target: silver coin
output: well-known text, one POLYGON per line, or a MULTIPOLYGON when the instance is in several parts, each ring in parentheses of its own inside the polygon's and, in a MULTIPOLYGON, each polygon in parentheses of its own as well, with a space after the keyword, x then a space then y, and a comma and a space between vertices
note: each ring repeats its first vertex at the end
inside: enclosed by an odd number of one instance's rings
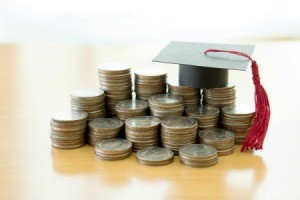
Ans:
POLYGON ((96 148, 97 148, 103 152, 108 153, 123 152, 131 149, 132 147, 132 143, 129 141, 124 139, 118 138, 114 138, 112 139, 108 139, 102 140, 96 144, 96 148))
POLYGON ((237 104, 236 105, 232 105, 226 106, 222 108, 222 112, 223 112, 230 115, 250 115, 255 113, 253 112, 255 112, 253 107, 247 105, 237 104))
POLYGON ((143 149, 138 151, 136 155, 137 155, 137 158, 143 161, 156 162, 160 162, 172 159, 174 155, 174 153, 170 150, 165 148, 157 147, 152 147, 154 148, 149 148, 143 149))
POLYGON ((167 104, 165 105, 179 104, 183 102, 183 98, 182 97, 178 95, 166 94, 157 94, 159 95, 154 95, 149 97, 149 100, 148 98, 150 105, 151 103, 156 104, 167 104))
POLYGON ((158 126, 160 123, 160 119, 156 117, 150 116, 139 116, 137 117, 127 118, 125 122, 127 126, 134 127, 138 127, 140 128, 145 127, 149 127, 158 126))
POLYGON ((82 89, 76 90, 72 92, 71 91, 71 96, 75 97, 88 98, 99 97, 103 95, 104 95, 104 91, 103 91, 100 89, 95 89, 89 88, 87 89, 82 89))
POLYGON ((149 105, 147 101, 141 100, 124 100, 126 101, 121 101, 116 104, 116 108, 122 110, 132 110, 147 109, 149 105))
POLYGON ((134 73, 139 76, 145 77, 146 75, 146 77, 151 76, 149 77, 158 76, 166 76, 167 74, 167 72, 166 71, 159 68, 142 68, 135 70, 135 72, 134 73))
POLYGON ((199 135, 200 138, 207 140, 220 141, 233 140, 234 138, 234 133, 231 131, 224 129, 214 128, 216 129, 211 129, 200 131, 198 135, 199 135))
POLYGON ((87 113, 82 111, 80 111, 70 110, 72 109, 56 113, 52 116, 52 120, 56 122, 68 122, 86 120, 86 119, 88 115, 87 113))
POLYGON ((217 154, 217 149, 214 147, 209 145, 203 144, 191 144, 184 146, 179 149, 179 153, 186 157, 197 158, 202 158, 209 157, 213 156, 217 154))
POLYGON ((186 113, 197 116, 214 116, 219 114, 219 109, 215 107, 212 106, 202 105, 201 106, 193 107, 186 108, 186 113))
POLYGON ((161 125, 164 127, 171 128, 185 128, 192 127, 197 125, 197 121, 194 119, 189 117, 183 116, 172 116, 174 117, 169 117, 165 118, 161 121, 161 125))
POLYGON ((106 72, 116 73, 125 71, 125 72, 130 70, 130 65, 122 63, 103 63, 105 64, 101 64, 98 68, 98 70, 106 72))
POLYGON ((123 123, 122 121, 115 118, 99 118, 92 120, 89 124, 89 126, 93 129, 116 129, 120 128, 124 125, 124 121, 123 123))

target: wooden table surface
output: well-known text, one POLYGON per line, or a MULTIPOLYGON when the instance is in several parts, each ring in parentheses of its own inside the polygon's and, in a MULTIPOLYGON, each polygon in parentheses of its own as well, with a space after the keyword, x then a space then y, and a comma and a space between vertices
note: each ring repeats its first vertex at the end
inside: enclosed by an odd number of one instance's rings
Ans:
MULTIPOLYGON (((98 87, 97 70, 97 65, 104 62, 124 62, 131 63, 135 68, 144 66, 163 67, 169 71, 169 80, 177 77, 178 69, 175 65, 152 64, 151 60, 165 44, 105 45, 92 46, 76 45, 41 45, 37 44, 15 45, 0 45, 0 128, 1 135, 0 144, 0 199, 104 199, 238 199, 300 199, 300 123, 299 78, 300 66, 299 61, 300 43, 295 41, 269 43, 263 42, 258 43, 255 56, 260 66, 262 82, 269 94, 272 111, 271 120, 263 151, 241 153, 239 145, 234 154, 219 158, 219 163, 213 167, 203 168, 192 168, 182 165, 177 156, 173 163, 166 166, 154 167, 144 166, 137 163, 135 154, 126 160, 112 162, 96 161, 93 154, 93 148, 87 145, 81 148, 70 150, 61 150, 52 148, 49 136, 49 120, 52 114, 70 107, 69 92, 77 88, 98 87)), ((238 102, 247 103, 253 103, 253 86, 251 80, 251 71, 245 72, 231 72, 231 81, 237 84, 238 92, 238 102)))

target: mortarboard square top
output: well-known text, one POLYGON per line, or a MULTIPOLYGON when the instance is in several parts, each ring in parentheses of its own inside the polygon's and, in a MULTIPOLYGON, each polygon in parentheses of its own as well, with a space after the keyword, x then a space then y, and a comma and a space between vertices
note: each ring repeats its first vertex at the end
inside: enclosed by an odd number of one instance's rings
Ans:
POLYGON ((241 70, 245 71, 250 64, 249 60, 235 55, 223 53, 209 53, 205 56, 205 51, 208 49, 215 49, 230 50, 239 51, 247 54, 251 56, 254 50, 254 46, 250 45, 217 44, 209 43, 178 42, 171 42, 152 60, 156 62, 179 64, 179 84, 182 85, 189 86, 197 88, 206 88, 223 87, 228 84, 228 70, 241 70))

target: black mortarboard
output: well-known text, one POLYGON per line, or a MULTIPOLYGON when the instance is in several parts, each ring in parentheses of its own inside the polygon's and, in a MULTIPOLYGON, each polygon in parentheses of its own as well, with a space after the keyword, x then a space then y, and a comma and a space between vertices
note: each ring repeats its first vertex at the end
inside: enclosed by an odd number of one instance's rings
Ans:
POLYGON ((245 71, 250 64, 249 60, 236 55, 226 53, 210 54, 205 55, 205 51, 208 49, 213 49, 232 50, 246 53, 247 55, 251 56, 255 47, 251 45, 216 44, 210 43, 179 42, 170 42, 152 61, 158 62, 179 64, 179 84, 185 86, 190 86, 196 88, 210 88, 223 87, 228 84, 228 70, 241 70, 245 71))

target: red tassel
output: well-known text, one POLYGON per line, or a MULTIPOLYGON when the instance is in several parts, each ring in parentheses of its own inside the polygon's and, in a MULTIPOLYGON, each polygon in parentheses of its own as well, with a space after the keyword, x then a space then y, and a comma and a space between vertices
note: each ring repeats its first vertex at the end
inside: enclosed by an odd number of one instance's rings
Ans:
POLYGON ((270 117, 271 112, 269 103, 268 96, 263 86, 261 85, 260 80, 259 72, 257 63, 250 56, 246 54, 241 52, 224 50, 212 49, 205 50, 205 54, 209 52, 221 52, 233 54, 245 57, 251 61, 251 65, 253 77, 252 77, 255 88, 255 96, 254 94, 255 102, 255 113, 253 121, 249 131, 241 149, 242 152, 249 149, 253 149, 258 150, 263 149, 263 145, 264 141, 268 128, 270 117))

